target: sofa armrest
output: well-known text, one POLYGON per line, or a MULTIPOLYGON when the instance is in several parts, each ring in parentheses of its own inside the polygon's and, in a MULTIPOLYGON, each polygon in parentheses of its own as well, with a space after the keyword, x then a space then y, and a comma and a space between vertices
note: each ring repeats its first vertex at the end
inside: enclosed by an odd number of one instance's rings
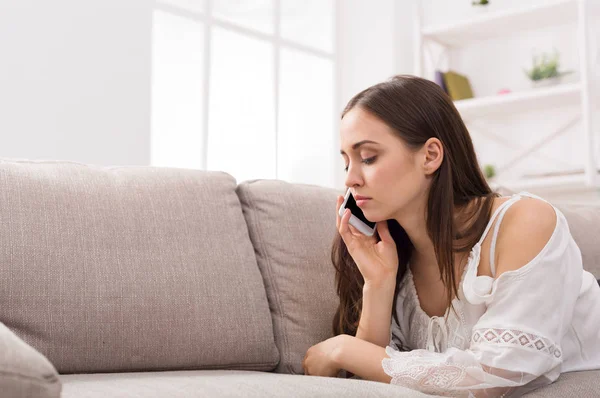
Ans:
POLYGON ((0 322, 0 391, 2 396, 14 398, 36 397, 45 398, 59 398, 62 390, 62 384, 56 370, 46 357, 22 340, 7 327, 0 322))

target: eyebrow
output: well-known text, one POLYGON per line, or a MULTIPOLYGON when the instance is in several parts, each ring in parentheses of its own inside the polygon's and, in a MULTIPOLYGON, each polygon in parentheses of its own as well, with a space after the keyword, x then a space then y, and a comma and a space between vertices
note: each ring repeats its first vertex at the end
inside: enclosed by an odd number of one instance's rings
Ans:
MULTIPOLYGON (((359 147, 364 144, 371 143, 379 145, 377 144, 379 143, 369 140, 362 140, 352 145, 352 150, 356 150, 359 147)), ((347 154, 342 150, 340 150, 340 154, 347 154)))

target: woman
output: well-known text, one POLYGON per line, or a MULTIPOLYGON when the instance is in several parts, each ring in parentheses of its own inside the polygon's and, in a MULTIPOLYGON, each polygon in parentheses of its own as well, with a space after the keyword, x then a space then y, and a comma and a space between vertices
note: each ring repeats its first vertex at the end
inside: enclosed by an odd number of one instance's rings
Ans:
MULTIPOLYGON (((583 270, 580 250, 571 236, 565 216, 547 201, 525 192, 506 197, 493 193, 482 175, 469 133, 449 97, 432 81, 410 76, 396 76, 356 94, 343 111, 340 131, 342 154, 346 166, 346 185, 355 197, 368 197, 360 205, 366 218, 377 223, 377 234, 369 238, 348 224, 349 211, 337 219, 338 234, 332 252, 340 303, 332 325, 335 336, 308 349, 303 364, 306 375, 337 376, 342 369, 363 379, 402 385, 427 393, 460 396, 517 396, 555 381, 561 372, 600 369, 600 288, 592 274, 583 270)), ((344 199, 339 196, 336 211, 344 199)))

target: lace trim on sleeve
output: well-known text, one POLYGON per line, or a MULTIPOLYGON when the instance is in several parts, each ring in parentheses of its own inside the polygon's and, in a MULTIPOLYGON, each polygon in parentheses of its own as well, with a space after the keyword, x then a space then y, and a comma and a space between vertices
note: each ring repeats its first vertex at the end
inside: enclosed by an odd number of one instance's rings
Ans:
MULTIPOLYGON (((451 388, 459 384, 466 378, 467 374, 465 367, 457 364, 451 364, 437 363, 438 361, 427 355, 425 350, 416 350, 400 357, 398 352, 390 348, 392 347, 386 347, 386 354, 391 358, 387 358, 382 361, 383 368, 386 374, 392 377, 391 384, 403 385, 415 389, 432 394, 447 394, 451 388)), ((457 394, 453 396, 461 396, 457 394)))
POLYGON ((459 397, 511 396, 511 394, 530 390, 534 386, 549 384, 560 375, 561 349, 549 339, 535 334, 512 329, 487 328, 473 330, 470 349, 462 350, 452 347, 441 353, 421 349, 408 352, 399 352, 388 346, 385 353, 390 357, 382 360, 383 371, 392 378, 391 383, 401 385, 427 393, 459 397), (486 365, 480 362, 479 355, 487 350, 492 353, 498 350, 516 350, 525 348, 539 354, 524 362, 515 362, 516 371, 506 369, 507 362, 500 368, 486 365))
POLYGON ((562 351, 558 346, 548 339, 538 335, 517 330, 511 329, 489 328, 487 329, 477 329, 473 331, 471 343, 471 347, 480 344, 500 344, 515 345, 546 353, 558 359, 562 358, 562 351))

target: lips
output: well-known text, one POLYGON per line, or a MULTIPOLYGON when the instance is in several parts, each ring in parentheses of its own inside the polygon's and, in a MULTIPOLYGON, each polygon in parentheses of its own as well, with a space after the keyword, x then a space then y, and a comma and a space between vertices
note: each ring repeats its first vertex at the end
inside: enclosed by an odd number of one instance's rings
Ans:
POLYGON ((362 200, 357 200, 356 203, 357 206, 362 207, 368 203, 370 199, 364 199, 362 200))
POLYGON ((364 196, 359 195, 355 195, 354 197, 356 201, 361 200, 367 200, 372 198, 364 196))

